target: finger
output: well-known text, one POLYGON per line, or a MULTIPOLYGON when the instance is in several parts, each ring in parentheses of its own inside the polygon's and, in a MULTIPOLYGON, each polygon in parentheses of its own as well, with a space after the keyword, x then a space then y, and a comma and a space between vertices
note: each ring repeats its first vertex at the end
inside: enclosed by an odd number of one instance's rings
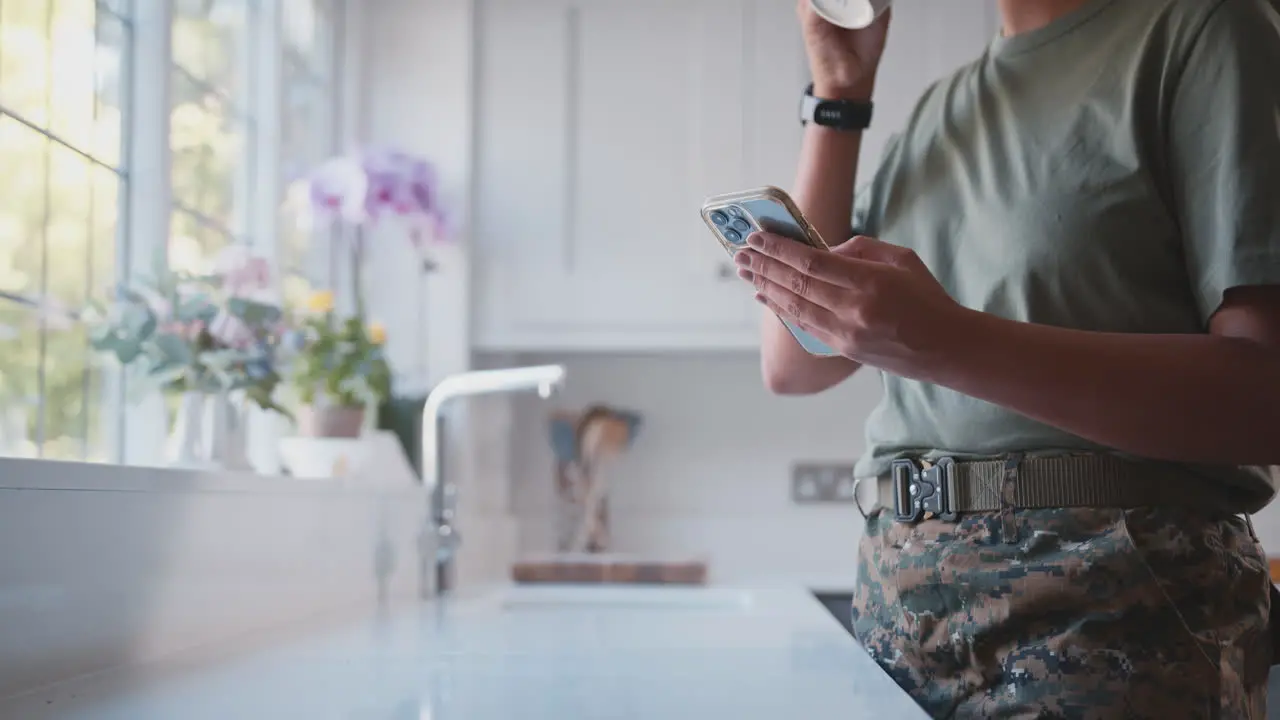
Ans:
POLYGON ((850 258, 834 255, 829 251, 816 249, 782 236, 766 233, 755 233, 748 237, 748 244, 751 249, 781 262, 809 276, 840 287, 854 287, 858 269, 850 258))
POLYGON ((768 281, 790 289, 793 293, 810 300, 827 309, 834 310, 844 301, 849 288, 837 286, 810 276, 784 263, 752 250, 742 250, 735 255, 735 262, 740 267, 739 276, 761 289, 761 282, 768 281))
POLYGON ((776 306, 781 317, 807 327, 814 328, 825 334, 829 333, 837 327, 837 318, 831 311, 795 293, 783 286, 768 280, 757 280, 756 285, 758 297, 766 299, 776 306))

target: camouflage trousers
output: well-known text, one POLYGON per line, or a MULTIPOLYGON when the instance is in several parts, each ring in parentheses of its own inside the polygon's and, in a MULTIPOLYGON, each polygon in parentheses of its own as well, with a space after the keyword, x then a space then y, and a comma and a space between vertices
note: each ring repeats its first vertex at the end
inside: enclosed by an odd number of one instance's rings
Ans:
POLYGON ((873 512, 860 551, 859 582, 853 609, 853 633, 880 666, 934 718, 1264 718, 1271 653, 1268 634, 1269 576, 1265 558, 1245 519, 1181 509, 1145 508, 1130 511, 1105 509, 1048 509, 965 514, 955 523, 932 520, 912 525, 894 522, 892 512, 873 512))

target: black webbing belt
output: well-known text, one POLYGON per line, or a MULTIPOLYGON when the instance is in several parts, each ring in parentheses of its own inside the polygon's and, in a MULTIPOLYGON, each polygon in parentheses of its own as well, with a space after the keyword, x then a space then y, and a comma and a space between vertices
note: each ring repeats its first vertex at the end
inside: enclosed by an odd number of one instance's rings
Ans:
POLYGON ((971 461, 944 458, 932 463, 906 459, 893 462, 891 473, 878 479, 879 503, 893 509, 896 521, 915 522, 930 518, 953 519, 957 513, 998 511, 1005 508, 1022 509, 1068 507, 1127 508, 1164 505, 1215 507, 1222 502, 1209 484, 1173 471, 1159 463, 1135 461, 1107 454, 1092 454, 971 461), (1013 496, 1006 502, 1002 498, 1007 486, 1013 496))
MULTIPOLYGON (((1132 461, 1112 455, 1096 454, 975 461, 958 461, 947 457, 932 463, 907 459, 895 461, 890 474, 878 479, 879 503, 894 510, 895 520, 908 523, 933 518, 955 520, 957 513, 1059 507, 1131 508, 1164 505, 1216 508, 1221 502, 1208 483, 1195 481, 1156 463, 1132 461), (1002 501, 1007 488, 1012 497, 1010 502, 1002 501)), ((1270 632, 1274 666, 1280 665, 1280 590, 1270 585, 1270 632)))

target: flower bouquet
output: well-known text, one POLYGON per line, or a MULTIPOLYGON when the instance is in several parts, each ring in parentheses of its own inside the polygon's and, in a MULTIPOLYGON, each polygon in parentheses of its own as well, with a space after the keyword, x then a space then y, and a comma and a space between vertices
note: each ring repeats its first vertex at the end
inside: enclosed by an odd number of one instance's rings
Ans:
POLYGON ((272 399, 282 378, 278 368, 278 351, 284 331, 282 310, 270 300, 271 277, 268 263, 236 245, 220 254, 214 272, 205 276, 172 271, 161 264, 150 280, 118 287, 114 300, 106 306, 94 305, 87 316, 91 347, 114 358, 128 370, 128 384, 136 396, 157 390, 182 397, 169 453, 174 464, 244 466, 242 433, 237 407, 244 398, 263 408, 290 415, 272 399))

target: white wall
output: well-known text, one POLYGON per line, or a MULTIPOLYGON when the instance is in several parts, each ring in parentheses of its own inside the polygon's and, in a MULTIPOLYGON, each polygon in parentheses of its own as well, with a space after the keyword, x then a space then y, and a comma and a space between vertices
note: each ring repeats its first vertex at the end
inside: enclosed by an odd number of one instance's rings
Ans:
POLYGON ((440 173, 446 205, 459 222, 458 233, 449 245, 433 249, 440 271, 427 276, 419 272, 407 238, 393 231, 374 234, 367 287, 370 312, 388 325, 388 351, 394 367, 407 382, 425 386, 449 374, 470 368, 470 268, 468 219, 472 161, 471 2, 467 0, 378 0, 362 3, 362 84, 359 103, 364 109, 359 143, 393 147, 429 159, 440 173))
MULTIPOLYGON (((777 398, 762 389, 756 355, 744 353, 673 356, 570 356, 567 389, 553 404, 576 410, 598 401, 641 412, 645 420, 636 445, 609 470, 616 550, 681 558, 703 554, 710 562, 713 581, 774 581, 794 579, 814 586, 851 587, 857 546, 864 522, 853 505, 795 506, 790 500, 790 467, 794 461, 854 461, 863 451, 862 421, 880 396, 879 377, 864 372, 834 391, 813 398, 777 398)), ((521 552, 546 552, 553 548, 552 458, 546 434, 546 406, 522 399, 516 402, 511 468, 513 508, 521 522, 521 552)))

